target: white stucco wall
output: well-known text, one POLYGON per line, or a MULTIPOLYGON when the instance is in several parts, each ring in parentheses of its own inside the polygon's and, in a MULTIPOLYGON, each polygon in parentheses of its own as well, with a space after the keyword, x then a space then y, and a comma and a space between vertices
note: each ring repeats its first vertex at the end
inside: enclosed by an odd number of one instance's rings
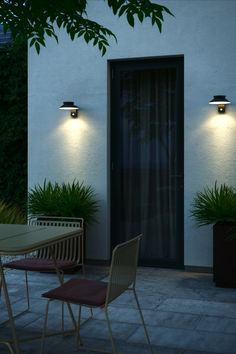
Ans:
POLYGON ((38 183, 42 183, 45 178, 52 181, 71 181, 76 178, 94 187, 101 204, 99 224, 88 230, 87 258, 105 259, 109 258, 109 240, 107 218, 107 99, 107 60, 112 59, 184 54, 185 124, 185 265, 204 266, 212 266, 212 234, 211 227, 197 228, 189 217, 189 210, 194 192, 202 189, 206 184, 213 185, 214 181, 225 182, 236 186, 236 68, 236 43, 235 39, 236 27, 236 0, 158 0, 157 3, 164 3, 174 14, 176 18, 166 15, 162 35, 146 21, 142 24, 136 23, 134 30, 127 24, 125 19, 114 17, 103 0, 89 0, 88 13, 90 18, 103 24, 109 28, 117 35, 118 45, 111 38, 110 45, 104 58, 99 54, 98 49, 80 39, 72 42, 62 30, 59 34, 59 45, 52 39, 47 40, 47 47, 42 49, 38 57, 34 49, 29 49, 29 158, 28 162, 29 176, 29 188, 38 183), (216 94, 224 94, 232 102, 225 115, 218 116, 215 106, 208 105, 209 100, 216 94), (76 120, 70 119, 69 114, 58 109, 63 101, 74 101, 80 108, 80 118, 76 120))

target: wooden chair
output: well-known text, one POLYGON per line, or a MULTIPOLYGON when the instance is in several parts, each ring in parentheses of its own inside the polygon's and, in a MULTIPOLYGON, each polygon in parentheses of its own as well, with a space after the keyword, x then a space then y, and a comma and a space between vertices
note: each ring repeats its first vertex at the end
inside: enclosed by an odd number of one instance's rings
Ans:
MULTIPOLYGON (((59 287, 42 294, 43 297, 48 298, 46 309, 43 331, 42 337, 41 354, 43 353, 47 321, 49 304, 52 300, 59 300, 65 302, 79 305, 79 316, 77 328, 76 328, 78 343, 82 345, 82 343, 79 333, 80 326, 81 306, 99 308, 104 311, 110 337, 112 348, 112 353, 117 353, 112 333, 107 309, 109 304, 127 290, 131 290, 133 292, 144 329, 150 352, 153 353, 148 334, 140 307, 135 289, 137 264, 138 258, 139 243, 141 239, 142 235, 140 235, 127 242, 120 244, 113 250, 109 276, 109 281, 105 282, 96 280, 78 279, 72 279, 66 282, 59 287)), ((82 350, 98 351, 105 352, 98 349, 79 347, 82 350)), ((73 322, 75 325, 75 321, 73 318, 73 322)))
MULTIPOLYGON (((57 263, 59 269, 62 274, 66 271, 74 269, 80 266, 85 277, 84 260, 84 233, 80 233, 72 238, 61 242, 57 244, 53 247, 53 250, 57 263)), ((26 290, 27 298, 27 308, 23 311, 15 316, 16 317, 30 309, 28 278, 27 273, 28 271, 45 272, 55 272, 54 262, 51 258, 49 248, 47 247, 39 250, 33 255, 26 255, 25 258, 11 261, 3 264, 3 268, 8 268, 25 271, 26 290)), ((30 218, 28 224, 34 226, 42 226, 67 227, 84 228, 84 222, 82 218, 38 216, 30 218)), ((1 283, 0 288, 1 290, 1 283)))

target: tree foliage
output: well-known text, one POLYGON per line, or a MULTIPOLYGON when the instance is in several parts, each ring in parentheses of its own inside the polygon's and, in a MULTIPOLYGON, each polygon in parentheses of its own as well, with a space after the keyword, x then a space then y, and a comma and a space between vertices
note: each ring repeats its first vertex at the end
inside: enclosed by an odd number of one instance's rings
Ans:
MULTIPOLYGON (((116 41, 116 36, 107 28, 96 22, 89 19, 86 12, 87 4, 87 0, 1 0, 0 5, 0 22, 3 26, 5 34, 10 29, 14 41, 29 40, 30 46, 34 46, 38 53, 40 52, 40 47, 45 45, 46 36, 54 37, 58 43, 55 27, 64 28, 72 40, 82 36, 87 43, 92 42, 104 55, 109 44, 108 38, 113 37, 116 41)), ((150 18, 152 24, 157 26, 160 32, 164 20, 163 13, 172 14, 167 7, 153 3, 149 0, 104 0, 112 11, 114 15, 125 16, 130 26, 134 27, 135 18, 142 23, 145 18, 150 18)))
POLYGON ((4 200, 8 203, 16 205, 23 210, 26 204, 27 198, 27 48, 26 43, 7 43, 0 50, 0 199, 4 200))

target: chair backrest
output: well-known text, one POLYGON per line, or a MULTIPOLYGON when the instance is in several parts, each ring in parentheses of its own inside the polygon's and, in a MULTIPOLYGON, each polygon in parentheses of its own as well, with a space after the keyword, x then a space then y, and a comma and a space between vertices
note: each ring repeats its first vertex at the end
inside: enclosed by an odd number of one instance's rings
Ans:
MULTIPOLYGON (((76 234, 74 237, 63 241, 57 244, 53 247, 54 254, 56 259, 61 260, 65 260, 76 261, 83 264, 84 250, 84 243, 83 236, 79 238, 76 234)), ((65 227, 77 227, 84 228, 84 222, 83 218, 58 217, 44 216, 38 216, 36 217, 32 217, 28 220, 28 224, 34 226, 44 226, 65 227)), ((49 247, 45 247, 37 251, 37 258, 51 258, 49 247)))
POLYGON ((113 300, 123 293, 129 287, 133 284, 135 287, 137 265, 138 259, 139 245, 142 235, 140 235, 126 242, 120 244, 115 247, 113 251, 110 269, 109 280, 106 299, 106 305, 113 300))

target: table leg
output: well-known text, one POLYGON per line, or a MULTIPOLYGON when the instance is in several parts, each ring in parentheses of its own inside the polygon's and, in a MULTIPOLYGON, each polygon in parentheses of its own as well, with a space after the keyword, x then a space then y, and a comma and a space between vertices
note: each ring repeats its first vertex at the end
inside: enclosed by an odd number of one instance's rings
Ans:
POLYGON ((15 347, 16 354, 20 354, 18 339, 16 333, 14 321, 12 311, 9 297, 6 282, 4 272, 2 264, 1 255, 0 258, 0 266, 1 280, 3 288, 5 298, 6 302, 9 320, 10 323, 13 340, 15 347))

